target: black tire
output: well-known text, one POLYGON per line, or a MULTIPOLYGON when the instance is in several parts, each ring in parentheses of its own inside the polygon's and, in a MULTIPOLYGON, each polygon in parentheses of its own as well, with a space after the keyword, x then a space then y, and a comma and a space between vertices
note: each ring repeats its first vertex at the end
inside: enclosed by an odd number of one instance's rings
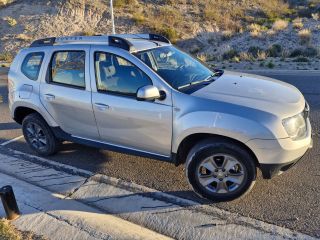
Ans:
POLYGON ((22 124, 22 128, 24 137, 30 148, 36 153, 41 156, 47 156, 55 154, 57 152, 60 145, 60 141, 55 137, 52 131, 49 126, 43 118, 37 113, 32 113, 24 118, 22 124), (36 134, 32 134, 32 131, 29 130, 33 128, 31 127, 34 126, 33 130, 38 129, 42 129, 36 134))
MULTIPOLYGON (((253 157, 249 154, 247 150, 235 142, 220 138, 212 138, 200 142, 191 149, 187 157, 186 164, 186 173, 189 183, 197 194, 201 197, 217 202, 224 201, 230 201, 242 197, 252 189, 255 183, 256 177, 256 165, 253 157), (235 161, 230 164, 238 163, 230 171, 222 168, 218 170, 214 167, 212 168, 212 172, 204 168, 205 173, 202 176, 203 166, 207 166, 207 159, 214 159, 215 166, 218 167, 218 162, 215 158, 222 159, 221 165, 225 161, 222 157, 218 158, 220 156, 226 156, 226 159, 235 159, 235 161), (236 183, 231 184, 234 189, 230 192, 229 186, 230 182, 228 181, 232 174, 236 175, 237 174, 242 176, 240 184, 236 183), (208 182, 210 182, 214 177, 214 182, 207 185, 200 183, 201 179, 209 179, 207 176, 211 178, 208 182), (217 192, 219 181, 222 181, 224 186, 222 190, 227 192, 217 192), (235 167, 240 168, 239 173, 234 172, 235 167), (226 175, 221 178, 217 174, 226 175), (228 179, 228 174, 231 173, 228 179), (219 170, 219 173, 215 172, 219 170)), ((209 160, 209 161, 211 165, 211 160, 209 160)))

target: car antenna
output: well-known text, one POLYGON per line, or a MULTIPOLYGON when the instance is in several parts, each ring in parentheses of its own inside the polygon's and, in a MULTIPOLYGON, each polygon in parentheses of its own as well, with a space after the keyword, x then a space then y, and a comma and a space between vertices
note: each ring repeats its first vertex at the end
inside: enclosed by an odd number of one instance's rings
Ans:
POLYGON ((112 34, 115 34, 115 28, 114 17, 113 4, 113 0, 110 0, 110 9, 111 15, 112 29, 112 34))

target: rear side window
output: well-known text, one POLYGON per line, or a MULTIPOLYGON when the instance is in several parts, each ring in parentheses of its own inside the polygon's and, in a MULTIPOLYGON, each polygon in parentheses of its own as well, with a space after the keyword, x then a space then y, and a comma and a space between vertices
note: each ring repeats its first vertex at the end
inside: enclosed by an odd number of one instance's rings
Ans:
POLYGON ((44 53, 42 52, 37 52, 35 53, 29 53, 25 58, 22 64, 21 69, 22 73, 28 78, 32 80, 37 80, 40 70, 44 55, 44 53))
POLYGON ((51 64, 50 75, 50 81, 54 83, 65 85, 82 88, 85 88, 85 51, 61 51, 59 52, 55 52, 52 58, 51 64))

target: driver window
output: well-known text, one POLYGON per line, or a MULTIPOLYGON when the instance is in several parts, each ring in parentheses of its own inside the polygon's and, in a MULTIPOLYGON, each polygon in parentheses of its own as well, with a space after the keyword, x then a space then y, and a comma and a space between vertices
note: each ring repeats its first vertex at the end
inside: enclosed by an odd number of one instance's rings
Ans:
POLYGON ((98 91, 102 91, 117 94, 129 96, 135 96, 138 89, 144 86, 148 85, 152 85, 152 82, 148 76, 130 62, 123 58, 109 53, 100 52, 96 52, 94 58, 95 56, 95 68, 97 87, 98 91))

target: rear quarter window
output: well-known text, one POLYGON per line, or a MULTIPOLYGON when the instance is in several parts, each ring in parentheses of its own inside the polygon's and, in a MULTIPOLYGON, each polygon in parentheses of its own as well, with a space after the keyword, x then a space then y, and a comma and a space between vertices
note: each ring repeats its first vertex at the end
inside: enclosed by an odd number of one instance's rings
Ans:
POLYGON ((44 55, 44 53, 42 52, 37 52, 33 53, 30 53, 26 55, 21 66, 21 72, 28 78, 32 80, 37 80, 39 75, 40 70, 42 63, 44 55))

